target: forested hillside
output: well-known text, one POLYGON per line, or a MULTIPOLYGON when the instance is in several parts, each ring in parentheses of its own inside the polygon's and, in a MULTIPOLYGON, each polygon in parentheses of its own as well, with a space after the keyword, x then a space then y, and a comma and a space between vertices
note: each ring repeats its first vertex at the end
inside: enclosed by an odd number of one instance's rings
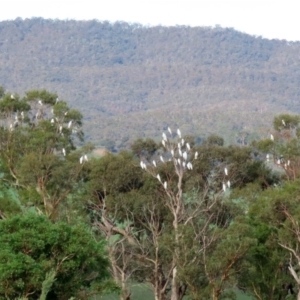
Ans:
POLYGON ((286 112, 300 112, 299 104, 300 62, 299 58, 300 44, 276 40, 269 40, 244 34, 229 28, 193 28, 181 26, 175 27, 157 27, 149 28, 134 24, 91 21, 66 21, 37 19, 31 19, 0 22, 0 82, 7 90, 22 93, 31 88, 43 88, 57 93, 75 109, 80 109, 84 116, 84 127, 87 139, 111 149, 119 149, 127 146, 138 137, 156 137, 169 126, 183 130, 198 137, 204 137, 214 133, 224 136, 227 142, 244 142, 244 137, 267 136, 266 128, 276 114, 286 112))
POLYGON ((300 189, 300 115, 279 114, 268 127, 270 133, 267 138, 257 140, 248 146, 225 145, 222 136, 210 135, 197 144, 197 138, 178 128, 169 127, 161 133, 162 140, 156 142, 150 137, 134 140, 130 149, 97 157, 92 154, 93 146, 89 143, 77 148, 78 141, 83 142, 82 113, 59 99, 59 95, 45 90, 29 90, 21 98, 14 92, 5 93, 0 87, 0 299, 45 300, 97 299, 132 300, 169 300, 230 299, 243 300, 247 299, 290 300, 300 299, 300 229, 298 224, 300 217, 299 201, 300 189))
POLYGON ((149 28, 134 24, 88 21, 82 22, 35 19, 17 20, 0 23, 0 298, 29 300, 108 299, 133 300, 142 298, 136 293, 147 289, 143 299, 167 300, 236 299, 300 300, 300 211, 299 206, 300 184, 300 109, 298 105, 300 76, 299 43, 262 39, 224 28, 157 27, 149 28), (117 152, 96 157, 93 143, 117 152))

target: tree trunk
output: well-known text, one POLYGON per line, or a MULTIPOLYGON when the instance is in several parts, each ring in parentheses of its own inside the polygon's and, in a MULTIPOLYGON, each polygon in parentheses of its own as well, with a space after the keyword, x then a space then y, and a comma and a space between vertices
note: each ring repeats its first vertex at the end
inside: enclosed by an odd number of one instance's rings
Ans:
POLYGON ((154 279, 154 294, 155 300, 165 300, 165 292, 163 287, 162 286, 162 281, 160 277, 160 272, 158 263, 155 264, 154 279))
POLYGON ((177 271, 177 267, 175 266, 173 270, 173 273, 171 285, 171 300, 179 300, 178 289, 177 271))
POLYGON ((155 299, 156 300, 165 300, 166 299, 165 295, 158 290, 155 290, 155 295, 154 293, 155 299))
POLYGON ((130 300, 131 298, 131 294, 128 290, 127 288, 125 276, 124 272, 120 271, 118 268, 116 260, 114 256, 113 250, 109 247, 108 248, 109 259, 111 263, 112 273, 114 279, 117 283, 121 285, 121 289, 120 300, 130 300))
POLYGON ((212 289, 212 299, 214 300, 218 300, 220 295, 220 289, 219 289, 215 287, 212 289))
POLYGON ((120 296, 120 300, 130 300, 131 298, 131 292, 128 291, 126 283, 126 281, 123 277, 125 276, 122 276, 122 292, 120 296))

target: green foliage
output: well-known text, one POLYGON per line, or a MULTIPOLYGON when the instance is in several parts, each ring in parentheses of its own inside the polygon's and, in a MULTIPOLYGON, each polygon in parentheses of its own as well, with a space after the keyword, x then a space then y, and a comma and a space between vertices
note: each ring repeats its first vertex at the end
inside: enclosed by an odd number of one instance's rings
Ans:
POLYGON ((240 286, 244 286, 246 290, 254 295, 259 296, 263 299, 274 299, 288 297, 290 287, 296 292, 297 288, 294 284, 288 268, 290 262, 296 264, 297 260, 290 256, 288 251, 280 245, 285 245, 295 250, 299 247, 298 242, 297 229, 294 225, 293 220, 298 220, 300 215, 299 206, 299 181, 293 182, 286 182, 281 186, 258 193, 252 200, 248 214, 244 221, 252 227, 252 236, 257 239, 257 245, 251 247, 244 265, 244 271, 239 278, 240 282, 240 286))
POLYGON ((100 194, 105 195, 113 194, 114 195, 120 193, 125 193, 138 188, 141 186, 142 178, 141 176, 142 172, 133 161, 133 156, 128 152, 124 151, 117 155, 111 154, 106 155, 100 159, 94 160, 91 166, 92 167, 91 172, 89 176, 91 188, 96 188, 100 194))
POLYGON ((154 155, 158 148, 158 146, 153 139, 148 138, 144 140, 140 138, 138 139, 132 143, 131 148, 133 154, 139 157, 142 157, 149 158, 154 155))
POLYGON ((55 270, 53 270, 46 273, 45 279, 42 284, 42 290, 41 295, 39 299, 40 300, 46 300, 47 298, 47 296, 50 291, 55 280, 56 275, 57 275, 55 270))
POLYGON ((58 98, 57 94, 48 92, 44 89, 42 90, 31 90, 26 92, 26 101, 30 102, 31 101, 36 101, 41 100, 44 104, 48 105, 52 105, 56 104, 58 98))
POLYGON ((276 131, 271 134, 269 139, 262 140, 254 142, 253 145, 262 155, 266 156, 266 160, 276 168, 282 170, 281 174, 285 173, 285 176, 290 180, 294 180, 299 177, 300 173, 300 141, 299 136, 300 126, 299 128, 300 117, 297 115, 282 114, 274 118, 273 125, 276 131))
POLYGON ((96 242, 91 234, 86 227, 81 224, 72 227, 65 223, 58 223, 54 224, 44 217, 33 214, 27 214, 23 216, 18 215, 5 221, 0 221, 0 241, 1 245, 0 256, 0 296, 12 298, 21 297, 27 297, 30 299, 39 299, 40 294, 45 299, 69 299, 72 295, 78 299, 85 299, 89 293, 101 292, 94 283, 101 282, 108 278, 108 263, 105 257, 103 242, 96 242))
POLYGON ((0 179, 0 218, 4 218, 12 216, 15 214, 20 214, 23 210, 23 208, 19 199, 18 191, 12 187, 9 186, 5 184, 1 181, 1 176, 0 179))
POLYGON ((59 208, 65 203, 69 195, 79 189, 79 179, 83 166, 78 162, 82 151, 75 152, 75 143, 83 140, 82 124, 82 116, 80 112, 69 107, 66 102, 57 99, 57 95, 43 90, 33 90, 27 92, 25 97, 21 98, 17 95, 6 94, 0 101, 0 123, 0 153, 2 176, 5 181, 15 185, 19 188, 18 194, 22 203, 26 206, 34 205, 39 210, 43 212, 53 219, 60 218, 59 208))
POLYGON ((195 161, 193 165, 194 167, 186 183, 187 187, 192 188, 191 183, 195 188, 195 184, 203 188, 208 182, 213 182, 216 190, 222 188, 222 182, 229 179, 233 188, 240 188, 244 187, 248 184, 256 181, 260 183, 261 188, 265 188, 279 181, 278 178, 273 174, 270 168, 266 166, 262 160, 254 159, 253 158, 252 148, 248 147, 210 145, 205 143, 195 148, 200 154, 200 159, 195 161), (227 178, 224 177, 224 170, 225 166, 229 170, 229 174, 227 178))
POLYGON ((276 116, 273 121, 273 128, 277 131, 288 129, 294 129, 298 127, 300 120, 300 116, 298 115, 285 114, 281 114, 277 116, 276 116))
MULTIPOLYGON (((264 160, 264 151, 286 163, 285 170, 289 176, 287 165, 294 172, 291 178, 296 179, 299 166, 300 148, 297 133, 300 118, 286 114, 280 115, 274 119, 274 140, 270 138, 256 142, 252 147, 224 146, 224 138, 214 134, 209 135, 202 144, 195 146, 188 154, 192 159, 198 151, 198 159, 193 160, 193 168, 180 174, 164 149, 152 139, 139 139, 132 143, 132 152, 122 150, 117 154, 107 154, 99 159, 92 158, 79 162, 79 158, 94 148, 89 144, 77 150, 75 145, 83 139, 81 112, 70 108, 66 102, 58 100, 56 94, 38 90, 28 91, 23 98, 16 94, 12 96, 4 91, 0 103, 1 120, 0 133, 0 219, 0 297, 36 299, 86 299, 91 295, 105 293, 115 289, 117 283, 123 286, 122 294, 125 298, 129 293, 126 285, 132 278, 139 282, 149 283, 167 297, 171 286, 173 269, 178 272, 179 291, 193 299, 227 299, 235 297, 232 288, 238 286, 261 299, 274 299, 287 296, 291 280, 287 267, 298 263, 296 254, 289 261, 289 252, 300 250, 297 221, 300 217, 299 200, 299 181, 283 184, 264 160), (109 280, 108 271, 109 266, 103 247, 107 249, 116 283, 109 280), (93 226, 93 235, 79 220, 89 220, 93 226), (147 172, 141 169, 137 158, 147 161, 147 172), (38 216, 27 211, 40 212, 56 223, 52 223, 44 216, 38 216), (107 244, 95 241, 100 237, 107 239, 107 244), (157 173, 161 176, 162 182, 167 182, 167 187, 157 180, 157 173), (161 154, 165 156, 165 161, 159 164, 161 154), (225 182, 228 187, 224 194, 222 187, 225 182), (69 224, 58 221, 67 220, 69 224)), ((183 138, 193 147, 195 138, 189 134, 183 138)))
POLYGON ((208 145, 223 146, 224 144, 224 139, 221 137, 215 134, 213 134, 209 136, 203 141, 203 143, 208 145))
POLYGON ((257 148, 257 149, 266 153, 271 153, 274 148, 274 142, 270 139, 264 139, 266 140, 261 140, 253 142, 252 145, 257 148))
MULTIPOLYGON (((223 297, 228 297, 229 290, 238 280, 240 267, 249 249, 256 244, 256 237, 252 236, 251 227, 247 224, 239 222, 237 217, 244 214, 249 206, 246 199, 247 194, 235 196, 242 199, 238 201, 224 198, 218 193, 224 180, 224 167, 228 168, 233 187, 243 188, 252 184, 256 186, 256 193, 268 187, 276 180, 271 172, 262 161, 253 159, 252 149, 245 147, 223 146, 219 143, 204 143, 191 152, 192 158, 196 149, 199 154, 199 159, 193 161, 193 170, 187 172, 183 178, 183 203, 180 216, 182 221, 178 228, 180 239, 176 242, 172 225, 173 219, 172 213, 168 208, 169 199, 160 183, 156 180, 156 173, 161 174, 162 180, 168 180, 168 188, 176 190, 176 180, 172 163, 168 162, 160 164, 156 167, 154 173, 143 172, 135 158, 131 153, 123 151, 117 155, 108 154, 100 159, 94 160, 90 167, 89 181, 88 186, 91 202, 87 203, 90 207, 91 216, 100 231, 108 237, 110 247, 114 254, 118 253, 118 257, 124 257, 118 263, 119 268, 126 268, 126 273, 131 273, 136 280, 144 282, 149 280, 149 276, 154 276, 152 262, 158 259, 163 276, 168 276, 174 257, 174 251, 178 253, 176 257, 178 272, 181 282, 188 287, 188 294, 194 299, 209 297, 214 289, 223 297), (125 235, 120 234, 119 228, 124 230, 134 241, 128 239, 125 235), (124 260, 132 261, 124 265, 124 260), (122 247, 128 251, 122 252, 122 247), (186 224, 183 220, 190 220, 186 224)), ((149 163, 147 169, 151 167, 153 159, 157 160, 158 152, 145 151, 145 146, 142 140, 138 140, 136 144, 137 148, 136 155, 141 155, 143 160, 148 159, 149 163)))

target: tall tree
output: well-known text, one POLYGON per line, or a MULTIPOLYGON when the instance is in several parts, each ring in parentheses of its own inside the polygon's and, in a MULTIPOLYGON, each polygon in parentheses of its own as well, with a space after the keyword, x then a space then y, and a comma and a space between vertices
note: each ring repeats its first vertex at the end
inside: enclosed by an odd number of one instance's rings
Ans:
POLYGON ((2 180, 14 185, 19 189, 22 200, 27 204, 33 205, 39 210, 54 219, 58 217, 60 204, 65 201, 72 191, 78 188, 78 180, 86 158, 85 153, 75 151, 75 139, 83 140, 82 124, 82 116, 79 111, 69 108, 66 102, 59 100, 56 94, 50 93, 44 90, 31 90, 22 98, 11 93, 4 94, 0 101, 0 119, 1 123, 0 132, 0 159, 4 174, 2 180), (79 162, 80 155, 84 155, 81 162, 79 162))
MULTIPOLYGON (((128 208, 124 203, 124 197, 128 198, 134 195, 131 192, 139 189, 143 182, 141 170, 134 165, 133 156, 127 152, 124 151, 117 155, 108 154, 100 159, 94 159, 89 166, 88 188, 87 189, 89 193, 86 197, 87 201, 86 205, 91 217, 92 223, 100 234, 108 241, 106 246, 111 264, 111 272, 114 279, 123 288, 120 297, 123 300, 130 299, 131 292, 128 285, 128 281, 135 269, 134 262, 136 258, 135 253, 136 239, 131 226, 132 219, 132 215, 128 215, 128 208)), ((136 200, 136 197, 131 200, 136 200)))
POLYGON ((233 185, 241 186, 256 179, 258 174, 247 175, 248 170, 254 167, 263 170, 263 165, 254 162, 249 148, 231 147, 225 148, 220 138, 212 138, 196 149, 191 147, 192 143, 181 137, 179 128, 174 135, 169 127, 167 133, 162 134, 163 153, 158 154, 155 160, 142 159, 140 163, 141 167, 157 180, 164 195, 162 198, 165 208, 169 215, 168 226, 169 230, 168 234, 172 237, 169 241, 169 246, 164 245, 169 251, 171 263, 165 279, 170 284, 171 300, 182 299, 187 292, 195 299, 206 296, 200 291, 206 287, 213 299, 219 299, 226 290, 228 281, 235 279, 239 271, 238 267, 248 250, 255 240, 251 238, 241 241, 241 229, 246 234, 249 230, 249 225, 241 226, 232 224, 233 216, 225 200, 233 185), (194 276, 199 276, 206 279, 198 281, 194 276))
POLYGON ((286 175, 289 180, 295 180, 300 174, 300 119, 299 115, 282 114, 275 117, 273 123, 273 128, 268 139, 261 140, 253 144, 264 153, 265 158, 268 163, 272 163, 275 167, 282 170, 286 175))

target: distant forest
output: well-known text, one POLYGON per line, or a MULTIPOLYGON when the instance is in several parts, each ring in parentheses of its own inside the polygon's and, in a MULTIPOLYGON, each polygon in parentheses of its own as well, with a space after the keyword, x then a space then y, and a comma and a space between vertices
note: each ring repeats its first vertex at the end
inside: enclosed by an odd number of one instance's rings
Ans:
POLYGON ((227 143, 246 143, 254 138, 267 136, 273 117, 280 113, 300 113, 299 101, 300 71, 300 43, 281 40, 270 40, 241 33, 231 28, 178 26, 174 27, 144 27, 138 24, 100 22, 95 20, 91 21, 64 21, 36 18, 0 22, 0 83, 6 90, 20 93, 33 88, 39 89, 43 88, 56 93, 73 107, 83 112, 86 141, 91 141, 97 146, 104 146, 112 150, 128 147, 136 138, 159 137, 168 126, 175 128, 180 127, 184 134, 193 135, 201 139, 215 133, 224 137, 227 143))

